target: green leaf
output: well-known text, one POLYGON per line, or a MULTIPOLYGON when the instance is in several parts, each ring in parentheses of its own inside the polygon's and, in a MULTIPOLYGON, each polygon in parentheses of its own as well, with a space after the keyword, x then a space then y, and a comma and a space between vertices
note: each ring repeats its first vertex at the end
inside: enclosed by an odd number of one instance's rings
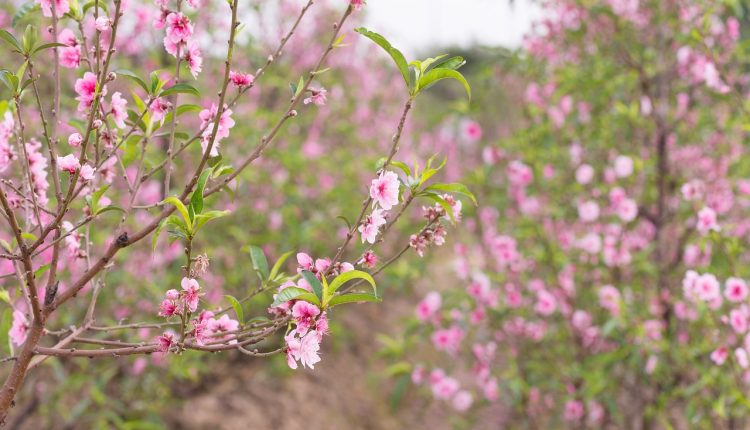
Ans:
POLYGON ((0 79, 3 83, 14 95, 18 93, 18 88, 19 80, 17 76, 11 72, 7 70, 0 70, 0 79))
POLYGON ((209 211, 201 214, 195 215, 195 219, 194 221, 195 225, 194 232, 200 230, 208 221, 228 215, 230 212, 229 210, 219 211, 213 210, 215 211, 209 211))
POLYGON ((269 275, 269 279, 271 280, 275 279, 281 268, 281 267, 284 263, 294 252, 293 250, 285 253, 281 255, 272 268, 270 273, 269 275))
POLYGON ((370 31, 363 27, 355 29, 356 32, 368 38, 377 44, 389 54, 397 66, 406 84, 407 88, 410 88, 409 69, 408 64, 403 54, 399 50, 395 48, 380 34, 370 31))
POLYGON ((249 251, 253 265, 254 270, 257 272, 263 281, 267 280, 269 276, 268 262, 264 253, 262 249, 259 247, 251 245, 249 247, 249 251))
POLYGON ((316 306, 320 306, 320 302, 316 296, 303 289, 296 287, 287 287, 281 291, 277 294, 276 298, 272 304, 272 306, 277 306, 281 304, 285 303, 291 300, 302 300, 307 301, 316 305, 316 306))
POLYGON ((212 172, 212 168, 208 168, 203 171, 200 176, 196 184, 196 187, 191 197, 190 203, 192 207, 196 214, 200 214, 203 210, 204 204, 203 199, 203 195, 206 183, 208 179, 212 172))
POLYGON ((405 163, 398 161, 391 161, 391 165, 400 169, 405 173, 407 177, 411 177, 411 171, 409 167, 405 163))
POLYGON ((167 221, 168 220, 164 219, 158 225, 153 234, 152 239, 152 250, 155 250, 158 240, 160 234, 162 229, 166 225, 167 221))
POLYGON ((457 70, 467 63, 464 58, 460 56, 455 56, 450 58, 444 59, 439 60, 441 61, 435 61, 430 67, 426 67, 424 71, 428 72, 433 69, 442 68, 446 69, 457 70))
POLYGON ((244 325, 244 312, 240 302, 234 297, 230 295, 225 295, 225 297, 230 303, 234 310, 241 325, 244 325))
POLYGON ((34 49, 33 54, 37 53, 44 50, 56 47, 63 47, 68 46, 62 43, 55 42, 53 43, 49 43, 41 45, 34 49))
POLYGON ((452 69, 442 68, 438 68, 432 70, 421 77, 418 82, 417 93, 433 85, 439 81, 445 79, 453 79, 459 81, 463 86, 470 100, 471 98, 471 90, 469 84, 461 73, 452 69))
POLYGON ((98 210, 95 214, 96 215, 100 215, 107 212, 115 211, 123 213, 127 212, 125 210, 125 209, 119 206, 115 205, 110 205, 105 207, 98 210))
POLYGON ((474 195, 469 190, 465 185, 458 183, 453 183, 449 184, 435 184, 431 185, 424 189, 424 191, 432 191, 447 192, 459 194, 469 197, 475 205, 478 205, 477 201, 474 195))
POLYGON ((182 93, 189 94, 199 97, 200 95, 199 91, 194 87, 188 84, 184 83, 178 83, 162 91, 159 96, 162 97, 170 96, 170 95, 182 93))
POLYGON ((181 214, 185 224, 186 230, 191 231, 187 229, 191 226, 190 216, 187 208, 178 198, 174 196, 170 196, 161 203, 169 203, 175 206, 175 207, 181 214))
POLYGON ((118 76, 121 75, 126 77, 132 80, 138 84, 147 94, 151 94, 151 93, 145 81, 133 72, 129 70, 124 69, 120 69, 115 71, 118 76))
POLYGON ((36 28, 32 25, 27 25, 22 39, 23 42, 24 52, 31 53, 36 45, 37 39, 37 33, 36 28))
POLYGON ((366 272, 357 270, 352 270, 347 272, 342 273, 338 276, 330 283, 329 288, 329 297, 333 295, 338 289, 346 283, 353 280, 358 279, 364 280, 368 282, 371 286, 375 295, 377 295, 376 285, 374 280, 370 274, 366 272))
POLYGON ((13 310, 9 308, 3 311, 2 317, 0 321, 0 347, 6 356, 12 355, 12 347, 8 333, 12 325, 12 314, 13 310))
POLYGON ((15 27, 17 24, 29 14, 36 11, 41 10, 41 8, 39 4, 35 2, 30 2, 25 4, 21 7, 18 10, 14 15, 11 22, 11 26, 15 27))
POLYGON ((349 293, 347 294, 339 295, 334 297, 329 301, 328 306, 333 307, 338 305, 350 303, 369 302, 382 302, 381 298, 372 294, 366 293, 349 293))
POLYGON ((306 280, 311 287, 315 295, 322 303, 323 299, 323 286, 320 280, 310 271, 305 270, 301 272, 302 277, 306 280))
POLYGON ((21 53, 22 49, 22 48, 20 44, 16 38, 12 34, 7 31, 3 29, 0 29, 0 39, 1 39, 10 45, 16 50, 21 53))

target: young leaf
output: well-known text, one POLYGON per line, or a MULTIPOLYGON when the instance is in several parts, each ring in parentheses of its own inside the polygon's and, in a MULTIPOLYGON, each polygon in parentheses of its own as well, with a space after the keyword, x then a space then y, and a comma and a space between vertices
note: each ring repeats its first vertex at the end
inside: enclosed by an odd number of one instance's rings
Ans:
POLYGON ((431 66, 426 68, 424 72, 428 72, 433 69, 442 68, 446 69, 457 70, 463 66, 466 62, 464 58, 459 56, 455 56, 453 57, 434 62, 431 66))
POLYGON ((377 44, 389 54, 397 66, 408 88, 410 88, 409 69, 408 64, 403 54, 399 50, 395 48, 380 34, 370 31, 363 27, 355 29, 356 32, 368 38, 377 44))
POLYGON ((184 221, 186 227, 190 227, 192 225, 189 213, 187 208, 178 198, 174 196, 170 196, 161 203, 169 203, 175 206, 175 207, 181 214, 184 221))
POLYGON ((281 267, 284 263, 294 252, 295 251, 289 251, 281 255, 272 268, 270 273, 269 276, 269 280, 271 280, 275 279, 281 267))
POLYGON ((311 287, 315 295, 321 301, 323 301, 323 286, 320 280, 311 272, 306 270, 301 272, 302 276, 308 283, 311 287))
POLYGON ((203 195, 206 183, 208 179, 212 172, 212 168, 208 168, 203 171, 200 176, 196 184, 196 187, 191 197, 190 203, 196 214, 200 214, 203 210, 204 203, 203 200, 203 195))
POLYGON ((49 43, 41 45, 34 49, 33 53, 35 54, 41 51, 52 48, 57 47, 63 47, 68 46, 62 43, 55 42, 53 43, 49 43))
POLYGON ((458 183, 453 183, 449 184, 435 184, 431 185, 424 189, 424 191, 432 191, 447 192, 459 194, 469 197, 475 205, 478 205, 477 201, 474 195, 469 190, 465 185, 458 183))
POLYGON ((459 81, 463 86, 470 100, 471 98, 471 90, 469 84, 461 73, 451 69, 443 68, 438 68, 432 70, 424 75, 419 79, 417 92, 430 87, 439 81, 445 79, 453 79, 459 81))
POLYGON ((374 280, 371 275, 363 271, 353 270, 351 271, 345 272, 336 277, 330 284, 329 289, 329 296, 331 296, 342 286, 346 283, 352 280, 359 279, 367 281, 371 286, 375 295, 377 295, 376 285, 374 280))
POLYGON ((115 70, 115 72, 118 76, 121 75, 126 77, 132 80, 138 84, 147 94, 151 94, 151 93, 146 83, 141 78, 131 71, 123 69, 115 70))
POLYGON ((208 221, 228 215, 231 212, 228 210, 223 211, 219 211, 213 210, 215 211, 210 211, 203 213, 195 215, 194 224, 195 224, 194 229, 196 232, 202 228, 208 221))
POLYGON ((160 93, 160 97, 165 97, 173 94, 184 93, 193 95, 199 97, 200 95, 199 91, 191 85, 184 83, 178 83, 164 90, 160 93))
POLYGON ((20 52, 22 49, 21 45, 13 35, 7 31, 3 29, 0 29, 0 39, 1 39, 7 43, 16 50, 20 52))
POLYGON ((267 280, 269 276, 268 262, 264 253, 262 249, 256 246, 251 245, 249 248, 249 251, 253 265, 254 270, 257 272, 263 281, 267 280))
POLYGON ((364 293, 349 293, 347 294, 339 295, 332 298, 328 303, 329 307, 333 307, 342 304, 350 303, 369 302, 382 302, 382 298, 379 297, 372 294, 364 293))
POLYGON ((225 297, 229 302, 234 310, 241 325, 244 325, 244 312, 240 302, 234 297, 230 295, 225 295, 225 297))
POLYGON ((30 2, 25 4, 20 8, 18 10, 14 15, 11 22, 11 26, 15 27, 19 21, 25 18, 28 14, 41 9, 40 5, 35 2, 30 2))
POLYGON ((277 306, 281 304, 285 303, 291 300, 303 300, 315 304, 316 306, 320 306, 320 302, 316 296, 303 289, 295 287, 288 287, 279 292, 271 306, 277 306))

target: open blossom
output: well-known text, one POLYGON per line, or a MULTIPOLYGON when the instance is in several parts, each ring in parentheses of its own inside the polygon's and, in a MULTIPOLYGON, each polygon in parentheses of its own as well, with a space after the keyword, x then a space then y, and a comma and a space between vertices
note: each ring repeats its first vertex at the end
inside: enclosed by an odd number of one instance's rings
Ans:
POLYGON ((111 103, 111 111, 113 119, 117 127, 121 129, 125 127, 125 120, 127 117, 127 100, 121 97, 121 92, 116 92, 112 94, 111 103))
POLYGON ((184 297, 185 303, 188 308, 191 312, 195 312, 198 306, 200 297, 202 295, 200 292, 200 287, 197 280, 190 278, 184 277, 181 282, 181 286, 183 290, 184 297))
POLYGON ((193 77, 193 78, 197 78, 198 74, 202 71, 203 58, 202 53, 196 42, 192 41, 188 43, 187 48, 184 55, 184 59, 193 77))
MULTIPOLYGON (((214 157, 219 155, 218 148, 218 143, 224 138, 229 136, 229 130, 234 127, 235 122, 231 117, 233 112, 225 104, 221 117, 219 121, 214 143, 211 148, 210 156, 214 157)), ((216 104, 212 104, 210 108, 202 110, 199 114, 201 121, 201 128, 204 129, 202 136, 201 143, 204 152, 206 151, 210 142, 213 131, 215 118, 218 112, 216 104)))
POLYGON ((471 407, 473 401, 473 397, 469 392, 465 390, 461 390, 454 396, 452 402, 451 402, 454 409, 460 412, 463 412, 467 410, 471 407))
POLYGON ((633 173, 634 169, 634 163, 632 158, 622 155, 618 155, 614 161, 614 171, 616 176, 620 178, 625 178, 629 176, 633 173))
POLYGON ((69 154, 63 157, 57 157, 57 163, 60 170, 65 171, 71 174, 75 174, 81 167, 79 160, 74 154, 69 154))
POLYGON ((254 76, 250 74, 239 72, 234 71, 230 71, 230 80, 235 87, 242 88, 248 86, 254 82, 254 76))
POLYGON ((175 43, 187 42, 193 33, 193 26, 188 17, 181 13, 175 13, 173 12, 168 15, 166 19, 166 38, 175 43))
POLYGON ((363 265, 368 268, 373 268, 376 266, 378 259, 376 255, 372 250, 367 250, 369 251, 366 251, 362 258, 358 263, 363 265))
POLYGON ((300 336, 304 336, 309 330, 315 322, 316 317, 320 314, 320 309, 316 306, 310 303, 303 301, 297 301, 292 308, 292 316, 297 324, 296 331, 300 336))
POLYGON ((151 117, 154 121, 163 121, 171 106, 170 102, 163 98, 160 97, 153 100, 150 105, 149 110, 151 117))
POLYGON ((721 365, 725 362, 728 357, 729 350, 726 346, 722 346, 714 350, 710 355, 710 359, 717 365, 721 365))
MULTIPOLYGON (((75 97, 79 102, 78 111, 84 111, 92 105, 96 92, 97 82, 96 75, 90 72, 86 72, 83 77, 76 80, 74 88, 79 97, 75 97)), ((102 90, 102 95, 106 95, 106 90, 102 90)))
POLYGON ((157 337, 156 341, 160 352, 169 352, 172 346, 176 344, 175 337, 174 333, 170 331, 165 331, 162 335, 157 337))
POLYGON ((362 236, 362 243, 367 242, 371 244, 375 243, 380 227, 386 224, 387 222, 384 216, 382 209, 374 209, 373 211, 358 228, 358 230, 362 236))
POLYGON ((700 299, 706 301, 712 301, 720 297, 720 285, 718 279, 712 274, 708 273, 699 276, 694 280, 693 289, 694 294, 700 299))
POLYGON ((725 283, 724 295, 727 300, 734 303, 745 301, 749 294, 747 283, 743 280, 739 278, 733 277, 729 277, 725 283))
POLYGON ((545 290, 541 290, 537 292, 537 301, 534 310, 541 315, 548 316, 555 312, 558 306, 557 301, 554 295, 545 290))
POLYGON ((591 222, 597 220, 599 216, 600 211, 599 207, 597 203, 593 201, 587 201, 579 204, 578 209, 579 218, 585 222, 591 222))
MULTIPOLYGON (((213 335, 221 333, 227 333, 225 336, 214 336, 213 339, 229 340, 232 336, 232 333, 239 329, 239 322, 230 318, 226 313, 219 318, 208 318, 206 324, 206 328, 209 334, 213 335)), ((238 341, 235 339, 231 339, 229 343, 233 344, 238 341)))
POLYGON ((386 171, 380 174, 378 178, 374 179, 371 184, 370 191, 370 196, 379 206, 385 210, 389 210, 399 202, 399 189, 400 185, 397 173, 386 171))
POLYGON ((16 309, 13 313, 13 320, 12 325, 8 333, 8 335, 13 343, 19 346, 25 342, 27 335, 29 327, 29 323, 24 313, 16 309))
POLYGON ((69 0, 39 0, 44 17, 52 17, 52 2, 54 1, 55 13, 56 17, 61 17, 70 11, 69 0))
POLYGON ((427 294, 423 300, 418 303, 416 310, 416 315, 419 320, 424 322, 428 320, 439 310, 441 306, 442 300, 440 293, 434 291, 427 294))
POLYGON ((580 165, 577 170, 575 175, 576 177, 576 181, 580 184, 587 184, 591 182, 594 176, 595 172, 593 167, 587 164, 580 165))
POLYGON ((312 103, 318 106, 324 106, 327 101, 327 90, 322 87, 319 89, 310 89, 311 95, 310 97, 304 99, 304 104, 308 104, 312 103))
POLYGON ((287 349, 287 362, 290 368, 297 369, 297 360, 305 367, 314 369, 314 365, 321 360, 319 355, 320 343, 322 339, 322 335, 316 331, 310 331, 301 338, 297 338, 297 331, 292 331, 285 338, 287 349))
POLYGON ((94 168, 88 164, 83 164, 85 165, 81 166, 80 173, 80 177, 85 181, 90 181, 94 179, 95 172, 95 168, 94 168))
POLYGON ((58 42, 67 46, 58 48, 59 60, 60 65, 67 68, 75 68, 80 65, 81 57, 81 51, 80 46, 73 32, 69 29, 62 29, 58 35, 58 42))
POLYGON ((698 217, 696 225, 698 232, 704 235, 711 231, 720 231, 720 227, 717 222, 717 217, 716 212, 712 209, 708 207, 703 207, 698 213, 697 217, 698 217))

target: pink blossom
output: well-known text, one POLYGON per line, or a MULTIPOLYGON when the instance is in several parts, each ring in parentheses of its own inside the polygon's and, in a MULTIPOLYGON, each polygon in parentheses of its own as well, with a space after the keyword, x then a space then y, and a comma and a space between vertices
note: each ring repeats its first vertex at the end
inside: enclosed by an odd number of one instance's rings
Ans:
POLYGON ((534 309, 538 313, 545 316, 549 316, 557 310, 557 300, 552 294, 545 290, 540 290, 537 294, 537 302, 534 309))
POLYGON ((250 74, 239 72, 234 71, 230 71, 230 79, 233 85, 239 88, 242 88, 248 86, 254 82, 254 76, 250 74))
POLYGON ((572 399, 567 401, 564 407, 564 418, 566 421, 573 422, 578 421, 582 419, 584 415, 584 406, 582 402, 578 400, 572 399))
POLYGON ((157 337, 156 340, 158 346, 158 350, 161 352, 167 353, 172 347, 177 344, 174 338, 174 333, 170 331, 165 331, 162 335, 157 337))
POLYGON ((711 301, 720 298, 720 285, 718 279, 712 274, 708 273, 699 276, 694 282, 693 286, 693 290, 699 299, 706 301, 711 301))
POLYGON ((459 412, 463 412, 467 410, 471 407, 473 400, 472 395, 467 391, 461 390, 453 397, 452 404, 453 408, 459 412))
POLYGON ((373 251, 369 250, 367 251, 366 251, 362 258, 358 263, 359 264, 363 265, 368 268, 373 268, 377 265, 378 259, 376 255, 373 251))
POLYGON ((715 350, 710 354, 710 358, 715 364, 720 366, 725 362, 728 357, 728 348, 725 346, 721 346, 715 350))
MULTIPOLYGON (((214 157, 219 155, 218 148, 219 141, 229 136, 229 130, 234 127, 235 122, 231 117, 233 112, 225 104, 218 126, 214 143, 211 148, 210 156, 214 157)), ((204 153, 207 149, 213 132, 214 122, 218 112, 216 104, 212 104, 210 108, 202 110, 199 114, 201 121, 201 128, 205 130, 202 135, 201 143, 204 153)))
POLYGON ((168 15, 166 19, 166 34, 168 39, 174 43, 187 42, 193 33, 193 26, 188 17, 181 13, 175 13, 173 12, 168 15))
POLYGON ((356 10, 360 10, 366 3, 366 1, 364 0, 351 0, 351 4, 355 11, 356 10))
POLYGON ((26 339, 28 330, 30 326, 28 321, 24 313, 16 309, 13 313, 13 320, 12 325, 8 333, 8 335, 14 344, 18 346, 22 345, 26 339))
POLYGON ((432 390, 434 397, 438 399, 447 400, 454 396, 458 392, 460 388, 459 382, 455 379, 451 377, 442 377, 434 383, 432 383, 432 390))
POLYGON ((385 210, 390 210, 391 208, 399 203, 399 191, 400 185, 397 173, 387 171, 380 173, 379 177, 373 180, 370 187, 370 197, 385 210))
POLYGON ((480 124, 474 121, 466 121, 463 127, 463 132, 466 139, 472 142, 479 141, 482 137, 483 132, 480 124))
POLYGON ((88 164, 83 164, 85 165, 81 166, 80 173, 80 177, 85 181, 90 181, 94 179, 95 171, 93 167, 88 164))
POLYGON ((427 294, 423 300, 418 303, 416 310, 416 314, 418 319, 423 322, 427 321, 429 319, 440 309, 442 301, 440 293, 434 291, 427 294))
POLYGON ((372 213, 366 217, 362 224, 358 227, 358 231, 361 233, 363 243, 366 242, 374 244, 379 233, 380 227, 386 224, 387 222, 384 216, 384 211, 381 209, 374 209, 372 213))
POLYGON ((202 53, 196 42, 192 41, 188 43, 187 48, 184 55, 184 59, 193 77, 193 78, 197 78, 198 74, 202 71, 203 58, 202 53))
POLYGON ((104 32, 109 30, 111 26, 111 20, 106 16, 99 16, 95 21, 95 28, 100 32, 104 32))
POLYGON ((200 287, 197 280, 190 278, 184 277, 181 282, 181 286, 183 290, 184 298, 186 304, 190 312, 195 312, 198 306, 200 297, 202 295, 200 292, 200 287))
MULTIPOLYGON (((95 73, 85 72, 84 77, 76 80, 74 89, 78 95, 75 99, 79 101, 78 111, 84 111, 92 105, 96 92, 97 82, 95 73)), ((102 90, 102 95, 106 94, 106 90, 102 90)))
POLYGON ((733 309, 730 313, 729 318, 729 322, 733 329, 736 333, 741 334, 746 332, 748 328, 748 318, 746 313, 738 309, 733 309))
POLYGON ((576 172, 576 181, 580 184, 586 184, 590 183, 594 176, 595 172, 593 167, 587 164, 582 164, 584 165, 579 166, 576 172))
POLYGON ((597 203, 593 201, 587 201, 578 205, 578 211, 579 217, 582 221, 587 222, 592 222, 598 219, 600 211, 597 203))
POLYGON ((633 173, 634 169, 634 164, 632 158, 622 155, 620 155, 615 158, 614 165, 614 171, 617 177, 622 178, 629 177, 633 173))
POLYGON ((320 314, 320 309, 316 306, 310 303, 303 301, 297 301, 292 308, 292 315, 297 325, 296 330, 300 336, 304 336, 315 322, 315 318, 320 314))
POLYGON ((163 98, 160 97, 153 100, 149 106, 149 110, 152 120, 158 122, 163 120, 171 107, 171 103, 163 98))
POLYGON ((734 352, 735 356, 735 358, 739 366, 743 369, 747 369, 750 365, 750 361, 748 357, 748 355, 745 349, 741 348, 737 348, 734 352))
POLYGON ((158 315, 164 317, 170 317, 179 313, 179 309, 178 305, 174 299, 164 299, 159 306, 159 310, 158 315))
POLYGON ((121 97, 121 92, 116 92, 112 94, 111 103, 111 112, 115 123, 117 127, 121 129, 125 127, 125 120, 127 117, 127 100, 121 97))
POLYGON ((455 354, 459 351, 461 342, 463 339, 465 334, 464 330, 457 326, 453 326, 449 328, 437 330, 433 333, 431 339, 434 347, 438 350, 444 351, 450 354, 455 354))
POLYGON ((726 280, 724 294, 725 298, 731 302, 741 302, 745 300, 748 296, 748 287, 745 281, 739 278, 731 277, 726 280))
POLYGON ((75 174, 81 167, 80 163, 77 157, 73 154, 69 154, 63 157, 57 157, 57 163, 60 170, 65 171, 71 174, 75 174))
MULTIPOLYGON (((239 329, 239 322, 230 318, 228 314, 223 314, 219 319, 211 318, 207 319, 207 327, 208 331, 212 334, 227 332, 233 332, 239 329)), ((231 334, 228 334, 223 339, 231 338, 231 334)), ((233 339, 230 343, 236 343, 236 340, 233 339)))
POLYGON ((304 99, 304 104, 308 104, 312 103, 318 106, 324 106, 327 101, 327 90, 322 87, 318 89, 310 89, 311 95, 310 97, 304 99))
POLYGON ((79 147, 83 141, 83 137, 78 133, 74 133, 69 136, 68 140, 68 144, 73 147, 79 147))
POLYGON ((712 209, 708 207, 703 207, 698 213, 697 217, 698 217, 696 225, 698 232, 704 235, 711 231, 720 231, 720 227, 717 222, 717 217, 716 212, 712 209))
POLYGON ((287 361, 290 368, 297 369, 297 360, 305 367, 314 368, 314 364, 321 360, 319 354, 321 335, 315 331, 311 331, 299 339, 295 337, 296 333, 294 331, 285 337, 287 348, 287 361))

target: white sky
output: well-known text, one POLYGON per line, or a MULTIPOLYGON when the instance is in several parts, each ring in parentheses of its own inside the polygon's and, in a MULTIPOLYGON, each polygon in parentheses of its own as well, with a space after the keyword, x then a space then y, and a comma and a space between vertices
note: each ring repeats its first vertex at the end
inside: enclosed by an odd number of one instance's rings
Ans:
POLYGON ((396 46, 411 54, 420 49, 436 45, 446 45, 455 44, 466 46, 475 42, 510 47, 516 47, 521 43, 522 37, 530 28, 531 22, 541 15, 539 6, 528 0, 515 0, 512 6, 510 0, 368 0, 366 5, 367 25, 370 29, 384 35, 396 46))

